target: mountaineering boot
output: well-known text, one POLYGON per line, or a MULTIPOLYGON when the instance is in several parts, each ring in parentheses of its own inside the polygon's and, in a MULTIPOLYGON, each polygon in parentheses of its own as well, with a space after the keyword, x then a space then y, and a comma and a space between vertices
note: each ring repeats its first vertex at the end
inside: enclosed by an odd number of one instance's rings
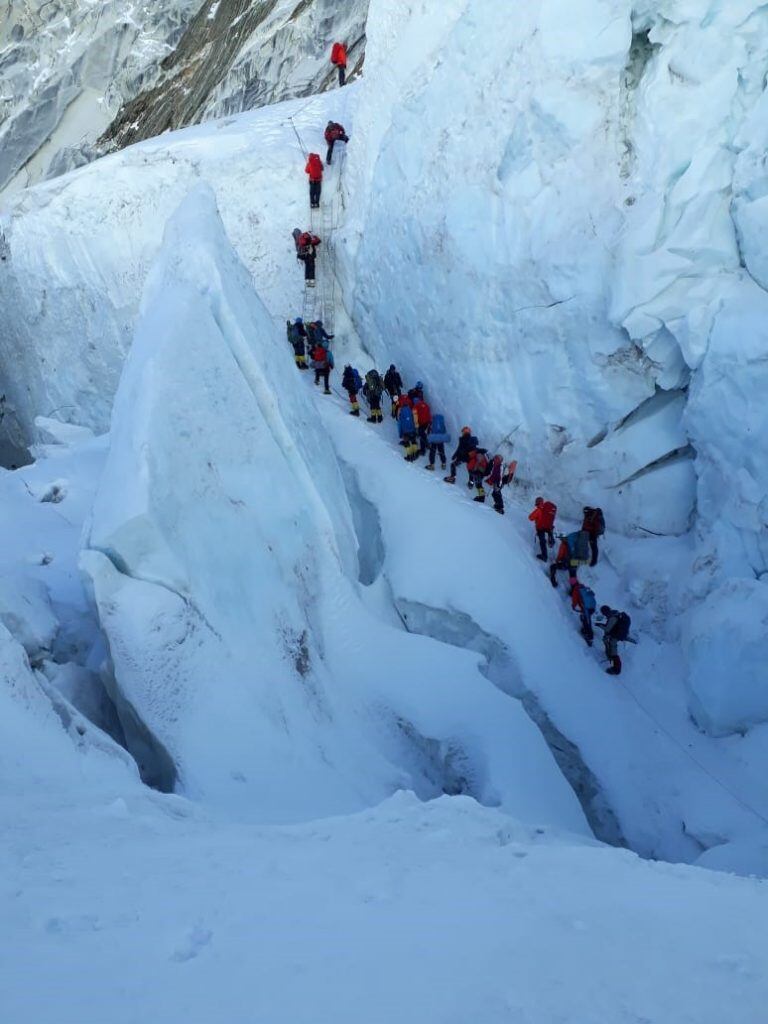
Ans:
POLYGON ((554 566, 550 566, 549 572, 549 576, 551 584, 553 588, 557 588, 557 582, 555 573, 556 573, 554 566))
POLYGON ((504 510, 505 509, 494 506, 494 511, 501 515, 504 515, 504 510))
POLYGON ((349 412, 349 415, 357 417, 359 417, 360 413, 359 409, 354 409, 349 412))
POLYGON ((428 464, 424 467, 429 471, 434 471, 435 467, 431 464, 428 464))
POLYGON ((313 280, 308 280, 306 283, 308 287, 314 288, 315 286, 315 281, 313 280))
POLYGON ((622 665, 621 660, 619 656, 614 656, 611 660, 612 664, 606 671, 607 674, 613 675, 617 676, 621 674, 622 665))
POLYGON ((444 482, 450 483, 451 484, 455 484, 456 479, 454 475, 451 475, 444 477, 444 482))
POLYGON ((367 416, 367 422, 372 423, 373 423, 377 422, 376 418, 372 415, 367 416))
POLYGON ((537 553, 535 557, 539 560, 546 562, 548 560, 547 559, 546 555, 542 555, 541 553, 537 553))
POLYGON ((473 500, 476 502, 480 503, 484 503, 485 501, 485 495, 476 495, 473 500))
POLYGON ((324 390, 324 394, 329 395, 332 393, 330 389, 329 388, 325 388, 324 390))

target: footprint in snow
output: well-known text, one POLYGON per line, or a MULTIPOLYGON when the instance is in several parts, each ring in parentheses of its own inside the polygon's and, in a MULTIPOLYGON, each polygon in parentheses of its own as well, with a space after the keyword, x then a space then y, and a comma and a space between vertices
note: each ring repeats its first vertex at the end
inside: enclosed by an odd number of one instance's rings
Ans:
POLYGON ((197 957, 204 947, 208 945, 212 940, 213 932, 209 929, 199 924, 191 928, 188 933, 181 942, 171 956, 171 960, 178 962, 186 962, 197 957))

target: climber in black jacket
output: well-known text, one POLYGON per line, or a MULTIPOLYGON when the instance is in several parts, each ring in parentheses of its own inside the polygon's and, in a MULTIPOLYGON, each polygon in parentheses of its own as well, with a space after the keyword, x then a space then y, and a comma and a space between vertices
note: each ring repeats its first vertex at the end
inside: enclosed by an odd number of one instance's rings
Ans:
POLYGON ((477 449, 479 443, 477 438, 473 435, 470 427, 466 426, 462 428, 457 447, 452 457, 449 475, 444 478, 445 481, 452 484, 455 483, 457 466, 462 463, 467 463, 471 452, 477 449))

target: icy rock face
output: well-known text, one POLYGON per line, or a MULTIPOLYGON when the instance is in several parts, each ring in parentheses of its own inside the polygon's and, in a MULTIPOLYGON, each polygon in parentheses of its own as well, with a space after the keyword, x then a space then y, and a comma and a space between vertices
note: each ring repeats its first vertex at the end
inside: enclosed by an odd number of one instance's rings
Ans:
POLYGON ((354 0, 341 4, 334 0, 205 0, 174 53, 162 62, 162 73, 152 88, 137 95, 120 112, 100 141, 108 147, 121 146, 152 137, 166 130, 235 113, 293 97, 313 94, 336 86, 336 71, 329 62, 330 46, 335 39, 347 40, 350 75, 363 64, 368 0, 354 0))
POLYGON ((109 644, 118 689, 113 698, 131 748, 131 729, 142 724, 147 739, 172 757, 181 791, 240 815, 281 822, 360 809, 403 787, 431 797, 450 787, 530 820, 552 821, 583 833, 588 831, 575 798, 524 711, 481 678, 475 656, 414 637, 368 613, 357 592, 357 538, 341 472, 289 352, 225 236, 211 191, 201 184, 191 193, 168 223, 163 249, 147 283, 142 314, 115 401, 110 450, 82 557, 109 644), (416 683, 441 679, 440 689, 416 683))
POLYGON ((41 4, 10 3, 0 13, 0 144, 0 190, 11 183, 21 188, 52 171, 58 174, 93 157, 93 145, 126 98, 133 96, 172 48, 201 0, 169 0, 140 4, 133 0, 98 0, 84 4, 81 0, 55 0, 41 4))
POLYGON ((108 151, 182 126, 296 96, 308 95, 335 86, 335 71, 329 62, 330 45, 336 38, 348 41, 351 74, 363 64, 368 0, 340 4, 330 0, 164 0, 160 2, 52 0, 36 10, 12 3, 0 15, 0 39, 9 41, 0 54, 0 186, 19 188, 81 165, 108 151))
MULTIPOLYGON (((361 335, 380 361, 392 359, 432 384, 436 404, 458 425, 469 421, 489 447, 511 443, 522 481, 558 497, 562 509, 576 515, 582 503, 601 504, 615 530, 673 534, 695 530, 697 559, 676 611, 694 605, 687 635, 700 637, 711 614, 697 603, 721 586, 726 605, 732 580, 761 581, 751 588, 752 610, 767 622, 768 452, 764 395, 768 384, 764 236, 766 202, 764 77, 768 59, 768 10, 754 2, 585 0, 543 0, 518 11, 500 27, 492 6, 452 0, 435 12, 409 2, 373 1, 368 22, 368 52, 348 170, 350 198, 345 273, 347 300, 361 335)), ((753 662, 738 617, 720 637, 735 674, 747 658, 755 716, 763 719, 768 675, 753 662)), ((698 704, 727 684, 720 666, 698 657, 689 677, 698 704)), ((712 708, 698 716, 707 727, 728 729, 712 708)))

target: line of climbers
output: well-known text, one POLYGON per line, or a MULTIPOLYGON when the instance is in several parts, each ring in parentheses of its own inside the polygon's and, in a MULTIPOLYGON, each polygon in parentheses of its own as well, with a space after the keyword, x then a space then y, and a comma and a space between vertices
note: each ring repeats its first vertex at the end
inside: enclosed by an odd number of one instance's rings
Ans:
MULTIPOLYGON (((550 582, 557 589, 557 572, 568 572, 568 585, 572 608, 580 614, 581 634, 588 646, 592 646, 594 638, 592 617, 596 610, 597 604, 594 590, 578 579, 578 569, 582 566, 595 567, 599 558, 598 538, 605 534, 605 521, 602 509, 585 505, 581 529, 566 535, 558 534, 559 544, 556 555, 548 570, 550 582)), ((607 674, 620 675, 622 663, 618 650, 618 642, 633 642, 629 635, 631 620, 627 613, 602 604, 600 610, 604 620, 593 623, 603 631, 603 639, 606 656, 609 662, 607 674)), ((554 527, 558 506, 540 496, 535 499, 534 508, 528 518, 534 524, 536 541, 539 548, 536 558, 544 562, 548 561, 547 544, 551 549, 555 544, 554 527)))
MULTIPOLYGON (((383 423, 381 404, 385 391, 389 397, 406 461, 413 462, 429 453, 425 469, 434 471, 437 456, 444 471, 447 464, 445 445, 451 441, 442 412, 434 414, 424 398, 424 386, 420 380, 406 392, 399 370, 391 363, 383 378, 374 367, 362 378, 356 367, 346 364, 341 383, 350 398, 350 415, 360 417, 358 395, 362 393, 369 406, 368 423, 383 423)), ((580 614, 581 634, 590 648, 595 637, 592 618, 598 604, 593 590, 577 578, 579 566, 596 566, 599 556, 598 538, 606 532, 602 509, 584 506, 582 528, 567 535, 557 534, 560 544, 548 571, 552 587, 557 588, 556 572, 567 571, 571 607, 580 614)), ((455 484, 458 465, 467 465, 468 488, 477 490, 473 501, 484 504, 486 498, 485 483, 490 487, 495 512, 504 515, 503 488, 513 481, 518 462, 514 461, 505 466, 501 454, 490 456, 467 425, 461 431, 445 482, 455 484)), ((299 316, 293 322, 287 321, 287 335, 299 370, 314 369, 316 387, 323 381, 325 394, 331 394, 330 374, 334 368, 334 357, 327 343, 333 339, 319 319, 305 325, 299 316)), ((630 618, 627 613, 602 604, 600 610, 605 619, 593 623, 602 630, 605 652, 609 662, 608 674, 619 675, 623 667, 617 643, 629 641, 630 618)), ((538 496, 528 519, 534 523, 539 561, 548 561, 547 545, 554 548, 557 505, 538 496)), ((293 230, 297 259, 305 263, 305 284, 314 288, 317 248, 322 241, 315 233, 293 230)), ((309 178, 310 209, 318 209, 321 200, 323 163, 318 153, 310 152, 304 169, 309 178)), ((330 166, 336 141, 350 141, 342 125, 329 120, 323 135, 327 144, 326 164, 330 166)), ((344 86, 347 57, 345 45, 334 42, 330 59, 339 70, 339 85, 344 86)))
MULTIPOLYGON (((315 287, 317 248, 321 243, 321 238, 310 229, 302 232, 298 227, 292 231, 296 252, 297 260, 304 263, 306 286, 315 287)), ((311 151, 307 157, 305 172, 308 176, 310 209, 320 209, 324 166, 320 154, 311 151)), ((326 165, 331 165, 334 147, 337 142, 347 143, 349 139, 343 126, 339 122, 329 121, 324 132, 324 137, 327 144, 326 165)))
MULTIPOLYGON (((599 558, 599 538, 605 534, 605 516, 599 507, 584 506, 581 529, 566 535, 554 533, 557 505, 539 495, 528 518, 534 525, 538 560, 548 562, 548 550, 559 540, 557 552, 548 569, 550 583, 557 589, 557 572, 568 572, 568 589, 572 608, 580 615, 580 632, 589 647, 593 645, 595 625, 602 630, 605 652, 609 663, 608 674, 619 675, 623 668, 617 645, 621 642, 634 642, 629 635, 631 620, 627 613, 602 604, 600 610, 604 620, 592 622, 597 606, 594 591, 577 577, 580 566, 595 567, 599 558)), ((374 367, 362 377, 357 368, 347 363, 344 368, 341 383, 349 398, 351 416, 360 417, 359 394, 364 395, 369 407, 368 423, 383 423, 382 400, 385 393, 389 396, 391 417, 397 421, 400 444, 405 449, 404 458, 411 463, 428 454, 427 470, 434 471, 437 457, 443 470, 448 466, 445 445, 451 442, 443 414, 433 412, 424 397, 424 384, 419 380, 409 391, 404 388, 402 377, 393 363, 382 377, 374 367)), ((469 427, 464 426, 444 481, 454 485, 459 465, 467 465, 467 488, 476 490, 475 502, 485 503, 485 483, 490 487, 495 512, 504 514, 503 488, 513 481, 517 465, 514 461, 505 466, 501 455, 489 456, 469 427)), ((323 379, 326 395, 331 393, 329 379, 335 362, 327 343, 334 338, 325 332, 321 320, 305 325, 300 317, 287 322, 287 333, 298 369, 308 369, 306 353, 309 348, 316 386, 323 379)))

